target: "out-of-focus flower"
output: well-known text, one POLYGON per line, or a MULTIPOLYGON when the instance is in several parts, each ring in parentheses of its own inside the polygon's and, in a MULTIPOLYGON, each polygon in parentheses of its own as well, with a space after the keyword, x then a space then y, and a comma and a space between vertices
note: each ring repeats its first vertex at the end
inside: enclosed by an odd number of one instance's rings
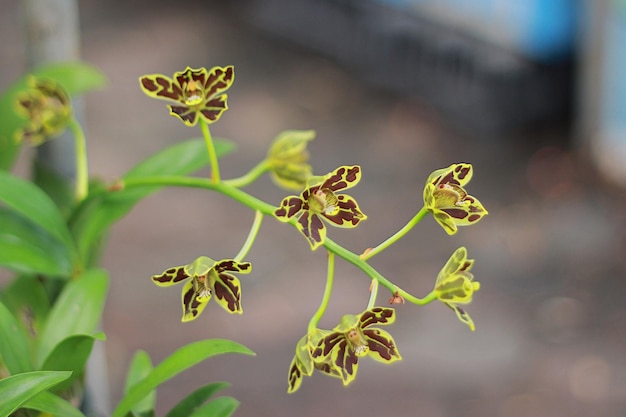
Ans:
POLYGON ((480 283, 473 281, 473 274, 469 272, 475 260, 467 258, 467 251, 465 247, 461 247, 454 252, 437 276, 435 286, 433 291, 438 299, 455 311, 460 321, 466 324, 474 332, 475 326, 470 316, 459 304, 469 304, 472 300, 474 292, 480 290, 480 283))
POLYGON ((425 186, 423 194, 425 208, 432 213, 435 219, 450 236, 457 232, 457 226, 464 226, 476 223, 488 213, 481 203, 475 197, 468 195, 464 187, 470 180, 473 174, 471 163, 453 164, 446 168, 437 170, 430 174, 425 186))
POLYGON ((283 132, 276 137, 268 151, 267 160, 273 181, 281 187, 291 190, 299 191, 305 187, 312 174, 312 167, 308 164, 309 154, 307 148, 307 143, 315 138, 315 131, 311 130, 304 131, 290 130, 283 132))
POLYGON ((342 166, 324 177, 321 183, 308 187, 298 196, 290 196, 283 199, 280 206, 274 212, 275 217, 280 221, 287 222, 294 216, 298 216, 296 226, 308 241, 313 251, 325 242, 326 228, 321 219, 325 219, 330 224, 338 227, 351 228, 355 227, 368 216, 361 212, 356 201, 350 196, 343 194, 338 195, 334 192, 352 187, 358 183, 361 177, 361 171, 359 166, 342 166))
POLYGON ((218 304, 230 313, 242 314, 240 282, 231 272, 246 274, 251 272, 252 265, 247 262, 239 262, 232 260, 215 261, 205 256, 201 256, 191 263, 187 265, 169 268, 159 275, 152 276, 153 283, 160 286, 169 286, 177 284, 184 280, 189 279, 185 284, 182 291, 183 322, 194 320, 201 314, 214 293, 218 304))
POLYGON ((401 359, 393 339, 388 332, 371 326, 376 325, 388 325, 395 321, 395 311, 391 308, 374 307, 358 315, 344 315, 339 324, 331 333, 320 339, 312 353, 313 362, 329 366, 321 370, 331 375, 339 373, 344 385, 349 384, 356 377, 359 357, 368 356, 382 363, 391 363, 401 359))
POLYGON ((72 109, 69 97, 63 88, 55 80, 33 77, 29 77, 27 81, 28 89, 17 94, 16 109, 19 113, 28 118, 28 124, 23 128, 16 131, 15 137, 18 142, 25 141, 31 145, 36 146, 63 133, 72 118, 72 109))
POLYGON ((227 96, 224 92, 231 86, 234 80, 234 66, 214 67, 209 72, 206 68, 194 69, 187 67, 184 71, 175 73, 173 79, 161 74, 154 74, 144 75, 139 78, 141 88, 148 97, 167 100, 176 104, 168 105, 171 114, 177 117, 188 126, 194 126, 200 117, 210 124, 218 120, 224 111, 228 109, 227 96))

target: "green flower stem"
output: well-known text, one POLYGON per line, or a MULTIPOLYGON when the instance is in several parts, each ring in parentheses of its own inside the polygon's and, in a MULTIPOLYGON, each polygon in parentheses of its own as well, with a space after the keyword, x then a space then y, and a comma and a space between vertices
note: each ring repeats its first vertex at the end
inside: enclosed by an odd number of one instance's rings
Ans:
MULTIPOLYGON (((173 186, 206 189, 216 191, 233 199, 252 209, 272 217, 276 207, 265 202, 241 190, 223 182, 216 183, 203 178, 179 176, 152 176, 154 177, 130 178, 123 181, 122 186, 127 189, 150 186, 173 186)), ((330 252, 340 257, 359 268, 372 279, 376 280, 393 294, 398 293, 406 300, 418 305, 423 305, 432 302, 435 298, 432 293, 424 298, 418 298, 399 288, 383 276, 379 272, 353 252, 336 243, 327 237, 323 246, 330 252)), ((288 223, 295 227, 297 219, 293 217, 288 223)), ((94 198, 98 195, 107 191, 103 190, 98 193, 93 193, 88 196, 94 198)))
POLYGON ((367 307, 367 310, 371 309, 375 305, 377 297, 378 292, 379 284, 378 280, 374 279, 373 278, 371 283, 370 290, 370 296, 367 307))
POLYGON ((241 263, 251 248, 255 240, 261 225, 263 218, 263 213, 257 210, 255 213, 254 221, 247 238, 244 244, 239 252, 234 259, 234 260, 241 263))
POLYGON ((213 183, 220 183, 220 173, 217 155, 215 149, 213 141, 208 124, 206 122, 203 118, 199 118, 200 120, 200 125, 207 148, 211 167, 212 170, 211 173, 213 183))
POLYGON ((71 130, 75 140, 76 167, 75 196, 76 200, 80 202, 88 195, 88 170, 86 148, 86 142, 83 130, 80 125, 74 118, 69 121, 68 128, 71 130))
POLYGON ((252 183, 257 179, 270 168, 269 160, 263 160, 254 167, 246 174, 240 177, 232 179, 224 180, 223 182, 233 187, 237 188, 241 188, 246 186, 252 183))
POLYGON ((428 214, 428 210, 424 207, 423 207, 406 225, 393 235, 376 247, 371 249, 367 250, 360 256, 362 260, 368 260, 379 253, 386 249, 405 235, 418 223, 428 214))
POLYGON ((311 319, 308 325, 308 333, 310 333, 317 328, 318 324, 326 310, 329 302, 332 291, 333 284, 334 278, 334 253, 328 251, 328 261, 327 278, 324 293, 322 300, 318 309, 311 319))

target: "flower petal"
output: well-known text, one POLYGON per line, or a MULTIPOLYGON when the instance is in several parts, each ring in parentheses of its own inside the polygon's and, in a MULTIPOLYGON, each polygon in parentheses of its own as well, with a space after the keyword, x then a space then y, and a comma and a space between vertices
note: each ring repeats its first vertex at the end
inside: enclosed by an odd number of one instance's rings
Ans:
POLYGON ((224 271, 239 272, 237 273, 247 274, 252 271, 252 267, 251 263, 247 262, 236 262, 238 261, 227 259, 229 260, 224 260, 217 262, 214 267, 217 272, 220 273, 224 271))
POLYGON ((456 234, 458 230, 457 225, 456 219, 452 218, 449 214, 438 209, 431 210, 433 217, 438 224, 445 230, 448 235, 452 235, 456 234))
POLYGON ((402 359, 397 349, 394 341, 391 335, 386 331, 379 329, 364 329, 363 333, 367 341, 368 347, 369 348, 368 355, 375 360, 385 363, 389 363, 402 359))
POLYGON ((330 360, 330 365, 340 372, 342 379, 343 385, 347 385, 355 379, 358 368, 358 357, 354 349, 353 350, 345 337, 344 336, 335 346, 335 348, 331 351, 330 360))
POLYGON ((331 225, 339 227, 350 228, 356 227, 360 221, 364 220, 368 217, 363 213, 362 213, 355 199, 347 195, 342 194, 337 196, 337 203, 338 210, 332 214, 322 214, 328 221, 329 219, 331 225))
POLYGON ((395 310, 392 308, 375 307, 370 309, 363 312, 359 317, 359 327, 364 330, 365 328, 375 324, 379 325, 383 325, 392 324, 395 320, 395 310))
POLYGON ((462 308, 456 305, 447 303, 445 304, 453 310, 454 310, 457 316, 461 322, 465 323, 469 327, 471 331, 475 331, 475 326, 473 321, 467 312, 462 308))
POLYGON ((177 267, 173 267, 166 270, 160 275, 155 275, 151 277, 152 280, 156 285, 165 287, 177 284, 183 280, 188 278, 191 276, 185 272, 185 266, 179 266, 177 267))
POLYGON ((438 299, 444 302, 451 303, 463 303, 463 304, 471 302, 474 291, 474 287, 472 283, 473 275, 468 272, 461 272, 447 277, 439 282, 435 289, 438 299))
POLYGON ((303 206, 303 201, 300 197, 296 196, 290 196, 283 199, 280 205, 274 212, 274 216, 280 221, 284 222, 288 222, 290 219, 301 211, 303 206))
POLYGON ((336 191, 353 187, 361 180, 361 170, 360 166, 356 165, 354 166, 342 166, 326 176, 324 181, 319 188, 324 189, 328 189, 332 191, 336 191))
POLYGON ((324 243, 326 236, 326 227, 318 215, 305 211, 300 216, 296 224, 297 229, 301 232, 310 244, 312 250, 315 250, 324 243))
POLYGON ((186 282, 183 288, 182 295, 182 301, 183 313, 182 322, 186 322, 194 320, 201 314, 211 297, 210 293, 204 297, 198 297, 198 293, 194 287, 194 281, 192 280, 186 282))
POLYGON ((204 83, 205 93, 205 97, 208 99, 213 98, 221 94, 230 88, 234 81, 234 66, 220 67, 215 66, 209 72, 205 85, 204 83))
POLYGON ((191 263, 185 266, 185 272, 190 276, 197 277, 206 275, 215 267, 216 263, 213 259, 205 256, 200 256, 191 263))
POLYGON ((154 98, 180 102, 184 99, 182 89, 171 79, 165 75, 157 74, 143 75, 139 78, 140 86, 143 92, 150 97, 154 98))
POLYGON ((440 271, 438 275, 436 280, 435 287, 441 284, 443 280, 453 275, 462 270, 467 272, 473 264, 473 260, 467 260, 467 249, 464 247, 459 247, 449 258, 444 266, 440 271), (466 262, 470 262, 469 266, 466 262))
POLYGON ((192 109, 189 107, 181 105, 168 105, 170 110, 170 114, 179 118, 185 125, 190 126, 194 126, 197 122, 197 118, 198 110, 192 109))
POLYGON ((471 179, 473 174, 473 168, 471 164, 467 163, 456 163, 458 164, 453 164, 446 168, 440 169, 435 171, 430 174, 426 182, 434 185, 443 184, 451 184, 461 186, 461 187, 468 183, 471 179))
POLYGON ((221 117, 222 113, 228 109, 227 100, 227 96, 228 95, 224 94, 220 96, 213 98, 207 101, 202 109, 200 109, 200 113, 205 120, 210 124, 217 121, 221 117))
POLYGON ((296 356, 294 356, 289 367, 288 378, 288 388, 287 392, 292 393, 296 391, 300 388, 302 382, 303 370, 301 367, 301 365, 296 356))
POLYGON ((218 303, 227 311, 234 314, 242 314, 241 299, 240 282, 238 278, 225 272, 217 274, 213 286, 217 304, 218 303))

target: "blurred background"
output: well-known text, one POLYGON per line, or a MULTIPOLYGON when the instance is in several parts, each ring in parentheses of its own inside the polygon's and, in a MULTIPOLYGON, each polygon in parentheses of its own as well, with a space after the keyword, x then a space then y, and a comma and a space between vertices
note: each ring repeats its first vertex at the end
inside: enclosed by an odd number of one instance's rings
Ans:
MULTIPOLYGON (((440 302, 426 306, 398 305, 398 321, 390 328, 404 360, 388 367, 362 359, 357 380, 345 389, 339 381, 318 374, 304 380, 299 392, 287 396, 287 371, 295 348, 322 296, 326 267, 324 252, 312 252, 297 231, 267 218, 248 258, 254 265, 254 273, 242 277, 244 315, 231 317, 211 302, 198 321, 180 324, 180 288, 156 288, 148 278, 171 266, 186 264, 202 254, 217 259, 232 257, 241 247, 252 221, 252 213, 222 195, 171 188, 145 200, 114 228, 102 262, 112 276, 104 320, 107 383, 97 389, 114 404, 119 400, 129 360, 137 349, 146 350, 157 363, 183 344, 210 337, 231 338, 255 350, 257 357, 222 356, 202 363, 158 389, 159 416, 201 384, 223 379, 234 384, 226 392, 243 402, 236 416, 253 417, 336 415, 458 417, 618 417, 626 415, 626 320, 625 287, 626 81, 622 69, 626 59, 626 2, 619 0, 384 0, 106 1, 79 1, 80 58, 100 68, 110 80, 107 88, 84 97, 90 172, 111 182, 156 150, 201 133, 168 116, 164 103, 146 98, 138 88, 137 77, 147 73, 172 74, 190 67, 236 66, 236 82, 228 92, 230 109, 212 129, 213 135, 237 141, 238 151, 221 160, 224 178, 239 176, 263 158, 272 139, 285 129, 315 129, 318 137, 309 145, 314 172, 321 175, 343 164, 361 164, 364 178, 351 192, 369 218, 355 230, 330 229, 329 236, 357 253, 382 241, 403 226, 420 209, 424 181, 431 171, 458 162, 474 163, 474 178, 467 188, 491 213, 477 225, 449 238, 429 216, 397 244, 370 262, 386 277, 416 295, 428 294, 441 267, 456 248, 463 245, 476 261, 473 272, 482 285, 468 309, 478 328, 473 334, 440 302)), ((23 3, 16 0, 0 2, 0 88, 5 88, 27 70, 23 3)), ((361 312, 367 304, 369 280, 357 269, 339 259, 331 305, 321 325, 332 328, 343 314, 361 312)), ((276 204, 286 195, 265 176, 246 191, 276 204)), ((17 171, 27 176, 32 152, 24 151, 17 171)), ((388 294, 381 290, 379 304, 386 304, 388 294)), ((107 400, 97 406, 106 414, 107 400)))

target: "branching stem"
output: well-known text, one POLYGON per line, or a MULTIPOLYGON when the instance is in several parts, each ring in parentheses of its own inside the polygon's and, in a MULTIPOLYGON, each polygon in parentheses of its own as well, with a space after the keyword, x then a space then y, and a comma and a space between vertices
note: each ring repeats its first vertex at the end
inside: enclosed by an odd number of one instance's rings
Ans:
MULTIPOLYGON (((254 210, 273 217, 273 213, 276 207, 224 182, 217 183, 204 178, 180 176, 151 176, 153 177, 131 178, 125 179, 122 184, 123 189, 160 186, 170 186, 207 189, 218 192, 235 200, 254 210)), ((360 269, 371 278, 386 288, 393 294, 398 294, 411 303, 422 305, 432 302, 436 297, 431 293, 423 298, 416 297, 397 286, 382 275, 357 254, 347 249, 326 237, 323 245, 329 252, 342 258, 360 269)), ((100 190, 99 192, 90 194, 89 198, 94 198, 110 191, 100 190)), ((288 223, 295 227, 297 220, 294 216, 288 223)))

